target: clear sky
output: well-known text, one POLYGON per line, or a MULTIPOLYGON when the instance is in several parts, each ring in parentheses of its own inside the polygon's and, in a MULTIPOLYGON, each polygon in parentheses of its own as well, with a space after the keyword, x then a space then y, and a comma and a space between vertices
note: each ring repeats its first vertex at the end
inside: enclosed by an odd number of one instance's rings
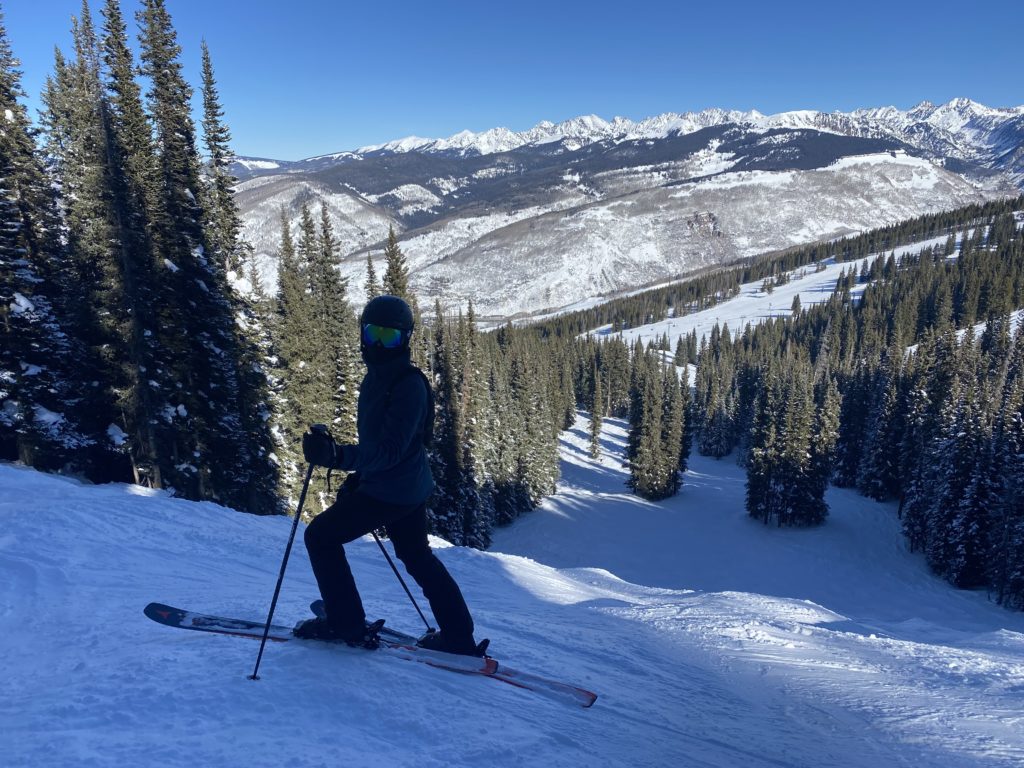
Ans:
MULTIPOLYGON (((583 114, 634 118, 713 107, 774 112, 795 109, 842 110, 891 104, 905 109, 925 99, 939 103, 962 95, 992 106, 1024 105, 1024 0, 860 0, 848 3, 789 1, 518 0, 510 3, 445 0, 385 0, 373 3, 336 0, 168 0, 190 81, 198 87, 200 39, 207 39, 236 153, 282 159, 298 159, 414 135, 442 138, 464 129, 479 131, 498 126, 522 131, 545 119, 556 122, 583 114)), ((70 16, 79 12, 82 0, 0 0, 12 46, 22 63, 33 114, 57 44, 68 51, 70 16)), ((131 20, 138 0, 122 0, 123 13, 131 20)), ((103 0, 90 0, 97 23, 103 0)))

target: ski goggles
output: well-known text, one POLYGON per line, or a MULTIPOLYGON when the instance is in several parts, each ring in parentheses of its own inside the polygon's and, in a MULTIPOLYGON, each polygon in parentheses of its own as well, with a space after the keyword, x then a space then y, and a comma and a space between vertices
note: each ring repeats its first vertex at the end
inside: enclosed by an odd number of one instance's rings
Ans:
POLYGON ((405 339, 406 332, 400 329, 368 323, 362 326, 362 338, 364 343, 368 346, 373 346, 378 345, 386 349, 395 349, 401 346, 405 339))

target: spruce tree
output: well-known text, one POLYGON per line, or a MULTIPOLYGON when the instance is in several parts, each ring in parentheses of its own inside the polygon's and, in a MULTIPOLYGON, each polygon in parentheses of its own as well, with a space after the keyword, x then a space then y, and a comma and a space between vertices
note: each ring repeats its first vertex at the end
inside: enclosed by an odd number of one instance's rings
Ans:
POLYGON ((277 314, 274 325, 274 346, 278 366, 274 374, 281 384, 276 411, 279 438, 276 450, 283 460, 282 489, 291 507, 297 501, 303 477, 301 468, 302 458, 299 448, 302 435, 311 423, 324 423, 315 421, 316 415, 310 412, 308 391, 316 373, 306 362, 309 357, 309 332, 313 322, 312 308, 307 296, 307 270, 298 257, 286 211, 282 208, 280 214, 281 244, 278 256, 278 290, 276 300, 277 314))
POLYGON ((400 297, 412 304, 409 288, 409 277, 407 263, 399 245, 393 226, 390 226, 384 252, 386 267, 382 285, 383 293, 400 297))
POLYGON ((75 359, 55 298, 67 266, 58 236, 58 221, 53 192, 35 148, 15 59, 0 15, 0 116, 4 126, 0 133, 0 457, 54 470, 74 460, 75 453, 89 441, 67 414, 75 388, 72 376, 75 359))
POLYGON ((769 368, 762 377, 758 391, 751 433, 749 456, 747 461, 746 506, 749 515, 767 524, 781 513, 778 496, 776 474, 779 470, 781 453, 778 426, 779 389, 775 372, 769 368))
POLYGON ((599 459, 601 450, 601 434, 603 399, 603 393, 601 383, 601 374, 595 364, 592 377, 593 385, 590 406, 590 456, 594 459, 599 459))
POLYGON ((109 165, 107 180, 118 262, 124 292, 121 300, 124 326, 121 334, 125 344, 123 429, 136 483, 164 488, 173 469, 173 431, 164 415, 172 410, 167 402, 175 389, 161 327, 173 322, 159 277, 165 266, 151 225, 162 204, 157 179, 154 147, 135 74, 135 66, 118 0, 107 0, 103 10, 104 22, 102 49, 105 68, 106 107, 104 114, 109 165))
POLYGON ((89 447, 82 457, 79 469, 95 481, 128 481, 132 480, 125 451, 123 403, 116 393, 126 391, 128 380, 124 370, 124 335, 123 285, 117 259, 108 188, 109 154, 100 71, 99 46, 88 5, 83 0, 81 17, 71 21, 75 56, 70 62, 57 53, 54 73, 44 94, 46 146, 63 216, 66 265, 60 285, 60 306, 76 342, 76 419, 89 436, 89 447))
MULTIPOLYGON (((252 508, 255 474, 266 479, 272 472, 264 438, 266 426, 256 410, 258 404, 245 396, 246 378, 240 368, 249 357, 235 321, 236 307, 219 260, 209 258, 212 240, 203 225, 206 218, 200 204, 204 196, 190 105, 191 89, 182 76, 177 38, 163 0, 145 0, 139 14, 142 71, 151 85, 146 96, 156 140, 155 172, 146 181, 154 187, 148 198, 148 214, 157 257, 163 268, 158 276, 159 332, 166 358, 165 374, 174 385, 160 394, 166 399, 160 411, 169 444, 169 461, 163 474, 181 495, 192 498, 209 498, 237 508, 252 508)), ((264 496, 253 511, 272 510, 277 502, 264 496)))
POLYGON ((685 468, 685 460, 680 456, 684 445, 686 404, 681 388, 678 374, 674 366, 664 366, 662 382, 663 399, 662 440, 661 450, 664 457, 661 491, 666 497, 674 495, 678 492, 682 482, 680 470, 685 468))
POLYGON ((205 229, 211 252, 209 256, 225 270, 239 272, 242 266, 244 248, 240 239, 241 221, 233 190, 237 180, 230 172, 229 167, 234 157, 230 148, 231 134, 225 122, 208 47, 204 39, 201 44, 202 58, 202 92, 203 114, 202 123, 205 147, 209 156, 207 167, 208 179, 204 197, 205 229))
POLYGON ((894 498, 899 494, 899 448, 902 438, 902 421, 903 411, 900 400, 900 373, 899 362, 902 356, 899 350, 893 349, 881 362, 875 374, 871 389, 870 409, 867 416, 864 433, 864 445, 857 472, 857 488, 863 494, 882 501, 894 498))
POLYGON ((367 272, 365 292, 367 303, 382 293, 382 288, 378 282, 376 272, 373 264, 372 255, 367 253, 367 272))

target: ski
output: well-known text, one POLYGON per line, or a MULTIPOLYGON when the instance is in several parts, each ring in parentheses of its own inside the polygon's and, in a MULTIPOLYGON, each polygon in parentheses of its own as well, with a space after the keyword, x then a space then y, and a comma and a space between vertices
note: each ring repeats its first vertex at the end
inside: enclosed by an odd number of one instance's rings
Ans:
MULTIPOLYGON (((496 664, 493 671, 483 674, 510 685, 539 693, 556 699, 565 700, 588 709, 597 699, 597 694, 577 686, 543 677, 511 668, 486 656, 496 664)), ((418 639, 411 635, 396 631, 385 626, 380 630, 379 637, 388 641, 406 645, 415 645, 418 639)), ((310 604, 311 613, 322 618, 326 616, 322 600, 316 600, 310 604)))
MULTIPOLYGON (((144 608, 144 614, 155 622, 171 627, 239 637, 262 639, 266 627, 265 622, 231 618, 193 612, 159 603, 151 603, 144 608)), ((462 673, 489 675, 497 669, 497 662, 492 659, 455 655, 419 648, 415 644, 415 639, 410 642, 386 636, 382 631, 380 638, 381 643, 380 650, 397 657, 426 664, 433 667, 462 673)), ((309 642, 294 637, 289 626, 272 624, 267 638, 276 642, 296 641, 309 642)))

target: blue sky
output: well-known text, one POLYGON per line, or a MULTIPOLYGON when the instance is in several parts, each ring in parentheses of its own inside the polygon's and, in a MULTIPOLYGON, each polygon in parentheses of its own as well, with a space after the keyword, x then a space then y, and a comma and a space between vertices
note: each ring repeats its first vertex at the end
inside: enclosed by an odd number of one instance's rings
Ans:
MULTIPOLYGON (((502 126, 521 131, 544 119, 557 121, 583 114, 640 118, 665 112, 717 107, 775 112, 793 109, 841 110, 891 104, 905 109, 925 99, 938 103, 963 95, 994 107, 1024 105, 1024 61, 1021 56, 1024 1, 984 0, 970 4, 945 0, 861 0, 855 3, 803 2, 686 2, 519 0, 514 3, 390 0, 382 4, 328 0, 166 0, 180 38, 187 75, 198 86, 199 44, 204 36, 209 45, 236 153, 293 160, 412 135, 435 137, 502 126)), ((43 81, 52 68, 54 44, 69 50, 69 18, 81 8, 81 0, 0 0, 12 46, 21 63, 34 115, 43 81)), ((121 0, 124 13, 130 20, 138 0, 121 0)), ((104 0, 90 0, 97 19, 104 0)))

